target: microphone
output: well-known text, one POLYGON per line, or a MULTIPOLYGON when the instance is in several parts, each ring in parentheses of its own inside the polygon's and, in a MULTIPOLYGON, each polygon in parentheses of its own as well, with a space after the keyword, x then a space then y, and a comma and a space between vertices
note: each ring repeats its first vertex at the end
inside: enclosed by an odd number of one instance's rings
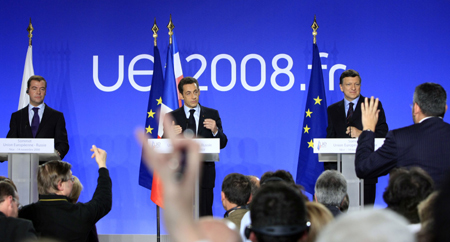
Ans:
POLYGON ((186 119, 186 128, 183 132, 184 137, 190 139, 192 139, 195 135, 193 131, 189 126, 189 119, 186 119))

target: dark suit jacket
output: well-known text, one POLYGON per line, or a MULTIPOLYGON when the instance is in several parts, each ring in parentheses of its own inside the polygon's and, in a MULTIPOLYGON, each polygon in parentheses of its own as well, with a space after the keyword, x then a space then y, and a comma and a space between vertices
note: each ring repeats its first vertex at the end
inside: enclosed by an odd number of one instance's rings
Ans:
MULTIPOLYGON (((351 138, 347 133, 346 135, 346 130, 348 126, 352 126, 362 130, 361 109, 361 103, 364 102, 365 97, 361 94, 348 125, 345 110, 345 105, 344 100, 342 100, 329 106, 327 110, 328 117, 327 138, 351 138)), ((376 138, 384 138, 388 131, 388 126, 386 122, 386 118, 381 102, 379 102, 378 108, 380 111, 378 120, 375 131, 376 138)), ((337 164, 333 162, 324 163, 325 169, 337 169, 337 164)), ((365 184, 376 184, 378 180, 376 179, 365 179, 365 184)))
POLYGON ((358 145, 355 158, 356 175, 361 178, 374 178, 388 174, 393 168, 419 166, 429 173, 435 182, 436 187, 439 188, 448 169, 450 168, 450 124, 446 123, 440 118, 436 117, 432 117, 420 123, 406 127, 390 131, 387 135, 383 146, 374 152, 374 140, 375 136, 372 132, 366 131, 361 134, 358 140, 358 145))
MULTIPOLYGON (((362 130, 361 109, 361 104, 364 100, 365 96, 364 98, 361 94, 351 119, 350 118, 349 125, 347 125, 344 100, 342 100, 329 106, 327 110, 328 117, 327 138, 351 138, 346 132, 347 127, 352 126, 362 130)), ((378 108, 380 111, 378 120, 375 131, 376 135, 376 138, 385 138, 388 131, 388 126, 386 122, 385 112, 380 101, 378 108)))
POLYGON ((109 175, 109 171, 105 168, 100 168, 98 171, 99 174, 97 187, 93 196, 92 200, 86 203, 78 203, 74 204, 69 202, 65 196, 57 195, 39 195, 39 201, 24 207, 19 211, 19 217, 31 220, 38 233, 42 237, 54 238, 60 241, 78 241, 83 242, 87 241, 89 234, 98 220, 99 220, 111 211, 112 201, 112 183, 109 175))
MULTIPOLYGON (((200 113, 199 124, 197 124, 197 136, 203 138, 220 138, 220 148, 222 149, 226 146, 228 141, 227 137, 223 132, 221 120, 219 114, 217 110, 205 107, 200 105, 200 113), (214 137, 211 130, 207 129, 203 126, 203 121, 208 118, 215 120, 218 128, 218 134, 214 137)), ((202 174, 201 184, 200 184, 202 188, 214 188, 215 184, 215 166, 214 162, 206 162, 203 167, 202 174)), ((186 129, 188 117, 186 117, 184 110, 184 106, 169 113, 173 118, 176 124, 181 126, 183 131, 186 129)))
MULTIPOLYGON (((51 108, 46 104, 45 107, 42 119, 40 124, 35 138, 54 138, 55 149, 60 153, 62 160, 67 153, 69 148, 66 128, 65 123, 64 114, 51 108)), ((28 106, 16 112, 11 115, 10 125, 10 129, 7 135, 7 138, 33 138, 31 127, 29 121, 28 106)))
POLYGON ((36 240, 36 233, 33 226, 32 222, 28 220, 17 218, 10 217, 6 217, 1 211, 0 213, 0 241, 15 242, 21 242, 27 240, 27 241, 32 240, 36 240))

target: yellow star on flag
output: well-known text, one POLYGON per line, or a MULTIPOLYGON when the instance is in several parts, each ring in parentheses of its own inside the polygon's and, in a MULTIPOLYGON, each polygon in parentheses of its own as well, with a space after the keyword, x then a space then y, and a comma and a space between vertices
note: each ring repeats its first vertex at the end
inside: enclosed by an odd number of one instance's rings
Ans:
POLYGON ((312 129, 308 127, 308 126, 307 124, 305 128, 304 126, 304 133, 309 133, 309 130, 312 129))
POLYGON ((155 112, 152 112, 152 108, 149 113, 148 111, 148 118, 152 117, 153 119, 154 117, 155 112))
POLYGON ((318 95, 316 99, 312 99, 315 100, 315 104, 317 104, 321 105, 321 103, 319 103, 323 100, 321 99, 320 98, 318 95))
POLYGON ((309 148, 313 148, 314 147, 314 143, 312 139, 311 140, 310 142, 307 142, 309 146, 307 147, 309 148))
POLYGON ((311 114, 314 113, 310 111, 310 110, 309 108, 307 112, 306 110, 306 117, 310 117, 311 119, 311 114))
POLYGON ((156 99, 157 103, 157 105, 161 105, 162 103, 162 98, 161 97, 158 99, 156 99))
POLYGON ((152 134, 152 130, 155 128, 151 128, 150 125, 146 128, 146 133, 148 133, 152 134))

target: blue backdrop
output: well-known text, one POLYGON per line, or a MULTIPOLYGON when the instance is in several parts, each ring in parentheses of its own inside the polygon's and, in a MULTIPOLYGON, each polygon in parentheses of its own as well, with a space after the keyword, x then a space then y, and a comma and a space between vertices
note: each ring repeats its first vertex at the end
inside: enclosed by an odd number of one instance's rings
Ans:
MULTIPOLYGON (((35 29, 33 40, 33 60, 35 73, 44 76, 48 82, 46 104, 65 113, 69 138, 70 150, 65 160, 73 164, 73 173, 81 179, 85 187, 80 199, 87 202, 94 192, 97 175, 96 162, 90 159, 90 146, 94 144, 108 151, 108 164, 113 182, 113 209, 97 226, 100 234, 156 234, 155 206, 150 200, 150 191, 138 185, 140 150, 133 136, 133 129, 144 126, 151 75, 137 75, 133 70, 152 70, 153 64, 147 55, 153 55, 153 41, 151 29, 155 17, 160 28, 158 42, 164 64, 168 45, 167 24, 172 13, 184 75, 197 77, 202 87, 200 101, 202 105, 218 109, 229 141, 217 166, 214 212, 218 217, 224 213, 220 199, 221 182, 226 174, 236 172, 260 176, 267 170, 286 169, 295 175, 297 164, 306 93, 310 75, 308 67, 312 60, 312 31, 310 27, 316 14, 319 27, 317 41, 321 53, 328 105, 341 100, 343 96, 339 89, 339 76, 344 69, 357 69, 362 77, 362 94, 366 96, 374 95, 382 100, 390 130, 412 124, 410 104, 415 86, 427 81, 440 83, 449 92, 450 84, 447 74, 450 63, 450 50, 447 46, 450 38, 450 2, 437 0, 429 1, 324 1, 252 1, 188 1, 184 0, 160 1, 121 0, 115 1, 59 1, 3 0, 0 12, 0 72, 2 76, 0 94, 2 115, 0 121, 0 137, 6 137, 11 113, 17 110, 20 88, 28 41, 26 30, 30 16, 35 29)), ((377 187, 377 204, 382 205, 382 193, 386 185, 386 179, 381 179, 377 187)), ((0 165, 0 175, 7 175, 7 163, 0 165)))

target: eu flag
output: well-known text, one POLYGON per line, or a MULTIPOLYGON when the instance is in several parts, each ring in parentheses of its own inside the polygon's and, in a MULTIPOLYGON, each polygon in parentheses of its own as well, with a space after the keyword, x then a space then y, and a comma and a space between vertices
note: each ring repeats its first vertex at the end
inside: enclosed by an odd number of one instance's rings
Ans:
POLYGON ((326 138, 327 118, 327 104, 325 94, 325 90, 321 65, 317 44, 313 44, 313 57, 311 74, 305 110, 303 126, 301 130, 301 139, 296 180, 296 183, 304 186, 306 191, 314 195, 314 189, 315 183, 318 177, 323 171, 323 164, 318 161, 318 155, 313 153, 313 138, 326 138))
MULTIPOLYGON (((159 50, 156 45, 154 48, 154 64, 152 81, 146 117, 145 128, 146 132, 150 137, 155 138, 160 138, 158 134, 159 126, 159 119, 157 115, 161 108, 164 85, 163 73, 161 63, 160 55, 159 50)), ((140 185, 149 189, 152 189, 153 176, 148 170, 146 166, 143 162, 141 157, 140 171, 139 174, 139 185, 140 185)))

